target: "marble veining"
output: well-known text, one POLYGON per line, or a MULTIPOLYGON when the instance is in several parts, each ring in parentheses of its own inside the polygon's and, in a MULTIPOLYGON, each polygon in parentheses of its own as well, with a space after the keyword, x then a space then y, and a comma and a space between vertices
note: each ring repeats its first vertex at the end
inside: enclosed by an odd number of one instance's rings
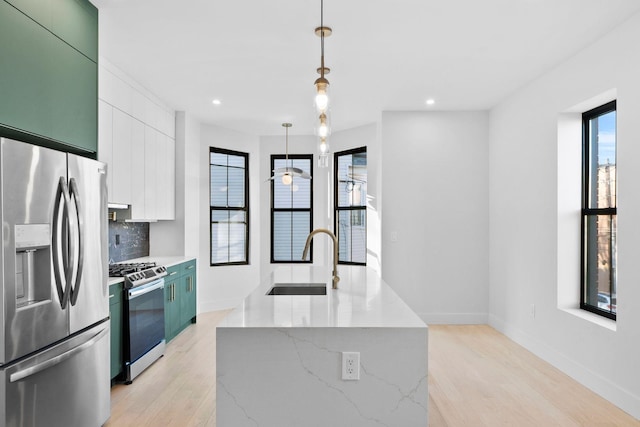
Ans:
POLYGON ((350 426, 425 426, 427 421, 427 328, 227 328, 218 330, 217 358, 218 392, 217 414, 219 426, 350 426), (359 351, 361 355, 360 381, 345 381, 341 379, 341 351, 359 351))
POLYGON ((370 426, 426 426, 428 421, 428 328, 375 272, 361 267, 340 267, 341 281, 339 290, 330 290, 330 274, 327 269, 307 266, 283 267, 258 286, 216 329, 217 423, 218 427, 269 426, 326 426, 347 427, 370 426), (269 296, 264 294, 275 283, 317 282, 327 280, 329 294, 325 296, 269 296), (360 379, 355 381, 341 380, 342 352, 360 352, 360 379))

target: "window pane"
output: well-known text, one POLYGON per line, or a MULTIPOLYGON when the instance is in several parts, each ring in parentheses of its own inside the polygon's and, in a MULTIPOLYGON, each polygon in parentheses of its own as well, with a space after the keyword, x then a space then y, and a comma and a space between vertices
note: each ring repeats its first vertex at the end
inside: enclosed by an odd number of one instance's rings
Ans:
POLYGON ((336 189, 339 207, 360 206, 366 206, 367 182, 366 157, 366 152, 364 153, 359 153, 344 155, 338 157, 338 181, 336 189))
POLYGON ((359 210, 342 210, 338 211, 338 216, 337 229, 339 245, 339 262, 366 263, 366 210, 361 209, 359 210))
POLYGON ((310 222, 311 214, 307 210, 306 212, 273 212, 273 260, 281 262, 284 261, 301 261, 306 239, 311 230, 310 227, 310 222))
POLYGON ((245 158, 244 156, 232 155, 228 155, 228 165, 229 167, 245 169, 245 158))
MULTIPOLYGON (((308 209, 311 207, 311 196, 312 180, 294 176, 291 185, 284 185, 279 177, 274 180, 274 208, 279 209, 299 208, 308 209)), ((311 175, 311 159, 289 159, 289 166, 298 168, 311 175)), ((274 159, 274 169, 284 168, 286 164, 285 159, 274 159)))
POLYGON ((589 215, 586 219, 586 282, 585 303, 611 313, 616 313, 616 264, 617 260, 616 241, 617 217, 613 215, 589 215))
POLYGON ((210 177, 211 181, 210 185, 211 195, 211 206, 227 207, 227 195, 228 191, 227 178, 227 169, 226 167, 211 165, 210 170, 210 177))
POLYGON ((228 262, 228 223, 216 223, 211 225, 211 264, 225 263, 228 262))
POLYGON ((227 160, 228 156, 229 155, 216 152, 210 152, 210 164, 214 165, 227 166, 227 160))
POLYGON ((246 229, 246 225, 241 223, 229 223, 229 236, 228 240, 229 248, 229 262, 241 262, 246 261, 245 257, 246 251, 245 243, 246 229))
MULTIPOLYGON (((287 185, 283 184, 280 177, 276 177, 273 182, 273 207, 277 209, 288 209, 292 208, 292 191, 293 185, 287 185)), ((280 168, 284 168, 286 163, 284 159, 274 159, 274 171, 280 168)))
POLYGON ((228 207, 244 207, 245 201, 245 173, 244 169, 232 168, 228 168, 228 207))
POLYGON ((589 184, 590 188, 589 195, 589 208, 607 208, 616 206, 616 112, 612 111, 589 120, 589 152, 590 156, 589 169, 589 184))

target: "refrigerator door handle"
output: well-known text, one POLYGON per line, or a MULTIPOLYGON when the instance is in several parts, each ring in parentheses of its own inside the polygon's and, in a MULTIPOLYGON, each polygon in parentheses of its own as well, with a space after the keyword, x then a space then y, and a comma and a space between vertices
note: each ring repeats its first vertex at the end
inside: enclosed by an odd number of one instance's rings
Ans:
POLYGON ((76 269, 75 283, 72 287, 70 283, 70 299, 71 305, 75 305, 78 297, 83 269, 84 261, 84 226, 83 221, 82 208, 80 200, 80 196, 77 183, 75 178, 71 178, 69 183, 70 193, 70 199, 72 199, 75 205, 76 217, 78 234, 77 238, 78 248, 78 260, 73 263, 72 267, 76 269))
POLYGON ((55 282, 61 308, 65 310, 68 299, 68 293, 66 287, 68 272, 68 261, 66 252, 67 240, 67 231, 69 228, 68 212, 69 200, 69 194, 65 177, 61 176, 58 185, 55 198, 52 233, 52 250, 54 273, 55 282), (62 263, 62 272, 60 267, 62 263), (62 218, 60 215, 62 210, 62 218))
POLYGON ((19 381, 40 372, 56 365, 70 358, 92 346, 104 336, 108 332, 108 327, 104 327, 89 340, 61 354, 34 365, 14 373, 10 375, 9 379, 11 383, 19 381))

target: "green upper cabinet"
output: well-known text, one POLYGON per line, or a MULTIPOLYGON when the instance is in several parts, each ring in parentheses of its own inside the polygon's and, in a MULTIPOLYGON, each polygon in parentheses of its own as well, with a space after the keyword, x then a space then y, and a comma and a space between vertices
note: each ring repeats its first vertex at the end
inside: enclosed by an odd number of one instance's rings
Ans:
POLYGON ((97 35, 97 10, 88 1, 70 0, 0 0, 0 80, 0 92, 2 99, 0 106, 0 132, 8 136, 62 149, 91 155, 97 151, 97 100, 98 96, 97 35))
POLYGON ((88 0, 5 0, 65 42, 86 56, 94 62, 98 63, 98 11, 88 0))

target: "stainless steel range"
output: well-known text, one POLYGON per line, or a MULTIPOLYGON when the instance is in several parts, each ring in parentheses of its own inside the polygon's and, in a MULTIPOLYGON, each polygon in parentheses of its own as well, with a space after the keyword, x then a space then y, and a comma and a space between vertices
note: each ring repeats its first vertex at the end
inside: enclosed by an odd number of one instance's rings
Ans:
POLYGON ((110 264, 110 276, 124 277, 125 281, 124 339, 125 381, 129 385, 138 375, 164 354, 165 346, 164 291, 164 278, 167 274, 166 267, 151 263, 110 264))

